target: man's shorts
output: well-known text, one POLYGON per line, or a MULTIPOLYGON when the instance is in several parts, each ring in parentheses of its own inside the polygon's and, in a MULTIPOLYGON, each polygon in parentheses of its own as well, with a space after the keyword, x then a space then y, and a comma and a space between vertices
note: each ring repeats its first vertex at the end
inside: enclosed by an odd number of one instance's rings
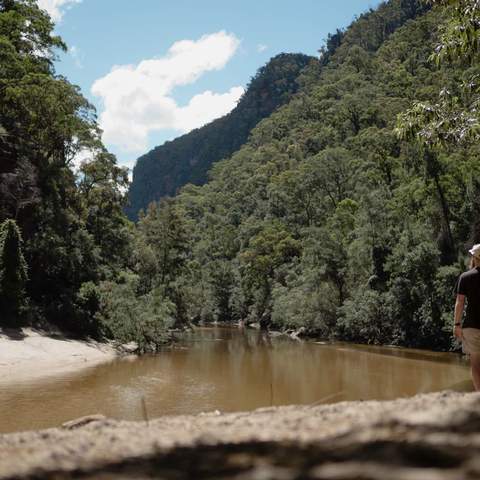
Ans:
POLYGON ((480 354, 480 329, 474 328, 463 328, 462 331, 462 349, 463 353, 467 354, 478 353, 480 354))

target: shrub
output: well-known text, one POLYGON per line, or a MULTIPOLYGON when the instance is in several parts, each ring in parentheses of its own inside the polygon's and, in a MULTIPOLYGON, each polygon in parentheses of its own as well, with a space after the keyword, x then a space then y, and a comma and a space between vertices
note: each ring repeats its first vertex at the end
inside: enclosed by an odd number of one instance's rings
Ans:
POLYGON ((121 343, 136 342, 141 353, 155 351, 170 339, 168 331, 174 324, 175 306, 165 298, 162 291, 158 289, 138 297, 137 292, 139 276, 129 273, 124 273, 119 282, 102 282, 99 287, 99 295, 100 301, 99 310, 95 317, 99 321, 101 330, 106 337, 111 338, 121 343))

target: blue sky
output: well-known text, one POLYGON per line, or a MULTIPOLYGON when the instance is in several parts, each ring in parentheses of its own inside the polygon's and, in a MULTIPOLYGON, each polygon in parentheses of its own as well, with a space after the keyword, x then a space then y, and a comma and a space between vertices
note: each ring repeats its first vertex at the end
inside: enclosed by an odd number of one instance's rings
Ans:
POLYGON ((57 71, 82 88, 84 95, 96 106, 107 146, 117 156, 119 163, 132 167, 137 157, 150 149, 228 112, 233 107, 255 72, 273 56, 282 52, 298 52, 315 55, 329 33, 346 26, 360 13, 379 4, 379 0, 245 0, 241 2, 213 0, 38 0, 40 5, 50 11, 57 22, 56 30, 64 39, 71 50, 57 62, 57 71))

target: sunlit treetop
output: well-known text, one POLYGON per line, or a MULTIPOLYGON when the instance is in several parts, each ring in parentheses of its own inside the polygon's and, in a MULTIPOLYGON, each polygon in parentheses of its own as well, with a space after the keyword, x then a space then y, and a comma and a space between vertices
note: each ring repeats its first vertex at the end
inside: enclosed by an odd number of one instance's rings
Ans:
POLYGON ((430 4, 443 6, 448 9, 449 20, 443 24, 440 28, 441 35, 440 42, 435 51, 433 58, 439 63, 446 61, 452 62, 460 60, 472 63, 477 59, 480 45, 479 41, 480 31, 480 0, 429 0, 430 4))
POLYGON ((456 63, 464 64, 465 74, 463 80, 456 85, 445 86, 439 93, 438 101, 434 103, 415 102, 411 109, 399 116, 397 132, 401 139, 415 139, 424 145, 432 147, 450 147, 456 145, 475 142, 480 138, 480 120, 479 116, 480 94, 479 76, 476 71, 480 46, 480 0, 427 0, 432 4, 446 10, 446 20, 440 27, 440 40, 430 59, 440 67, 447 64, 456 63))
POLYGON ((67 50, 66 45, 60 37, 53 34, 54 25, 49 15, 38 7, 36 0, 0 0, 0 39, 5 38, 11 43, 17 52, 45 64, 49 69, 53 69, 53 62, 56 58, 55 50, 59 49, 63 51, 67 50))

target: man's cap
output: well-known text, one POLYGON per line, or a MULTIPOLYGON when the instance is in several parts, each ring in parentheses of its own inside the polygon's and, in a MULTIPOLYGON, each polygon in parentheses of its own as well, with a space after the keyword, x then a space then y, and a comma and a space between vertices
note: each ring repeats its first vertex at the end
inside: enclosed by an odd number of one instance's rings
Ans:
POLYGON ((470 254, 476 257, 479 257, 480 259, 480 244, 475 244, 469 251, 470 254))

